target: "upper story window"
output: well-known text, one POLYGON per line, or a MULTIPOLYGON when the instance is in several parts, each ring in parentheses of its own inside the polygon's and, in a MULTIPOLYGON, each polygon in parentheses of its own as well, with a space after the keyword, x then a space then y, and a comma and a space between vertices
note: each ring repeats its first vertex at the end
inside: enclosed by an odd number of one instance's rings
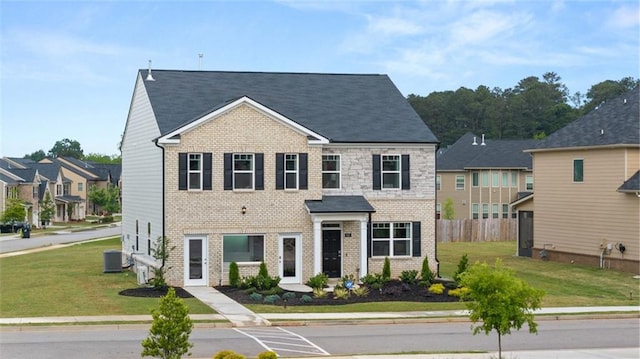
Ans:
POLYGON ((464 175, 456 175, 456 181, 455 186, 456 190, 464 190, 465 188, 465 179, 464 175))
POLYGON ((322 155, 322 181, 323 189, 339 189, 341 185, 340 182, 341 176, 341 172, 340 155, 322 155))
POLYGON ((500 180, 499 176, 499 172, 495 171, 492 171, 492 187, 499 187, 500 183, 499 180, 500 180))
POLYGON ((382 187, 385 188, 395 189, 400 188, 400 156, 396 155, 382 155, 382 187))
POLYGON ((189 153, 188 168, 188 190, 202 190, 202 154, 198 153, 189 153))
POLYGON ((56 196, 62 196, 63 194, 63 188, 62 184, 56 184, 56 196))
POLYGON ((489 185, 489 172, 487 171, 483 171, 482 174, 482 181, 481 183, 482 187, 488 187, 489 185))
POLYGON ((70 195, 71 184, 69 183, 64 183, 63 190, 63 195, 70 195))
POLYGON ((39 187, 36 185, 34 185, 32 189, 32 197, 34 198, 38 198, 39 192, 39 187))
POLYGON ((373 154, 373 190, 388 189, 410 189, 410 166, 409 155, 379 155, 373 154))
POLYGON ((307 169, 308 155, 307 153, 276 153, 276 176, 275 181, 277 190, 283 189, 288 190, 307 189, 308 187, 307 169))
POLYGON ((411 223, 372 223, 372 255, 381 257, 388 256, 411 256, 411 227, 412 229, 411 223))
POLYGON ((233 189, 254 189, 254 154, 233 154, 233 189))
POLYGON ((533 191, 534 187, 533 180, 533 176, 531 175, 527 175, 525 178, 525 187, 527 191, 533 191))
POLYGON ((80 181, 77 185, 77 188, 78 192, 83 192, 84 188, 84 184, 81 182, 80 181))
POLYGON ((436 176, 436 190, 441 190, 441 176, 437 175, 439 176, 436 176))
POLYGON ((212 190, 212 153, 208 152, 203 153, 178 153, 179 165, 179 190, 190 190, 194 191, 203 190, 212 190))
POLYGON ((479 183, 479 173, 477 172, 472 172, 472 186, 474 187, 478 187, 479 183))
POLYGON ((582 159, 574 159, 573 162, 573 182, 583 182, 584 178, 584 172, 583 174, 584 168, 584 160, 582 159))
POLYGON ((503 171, 502 174, 502 187, 509 187, 509 172, 503 171))
POLYGON ((518 187, 518 172, 516 171, 512 171, 511 174, 511 187, 518 187))
POLYGON ((297 182, 298 174, 298 154, 285 154, 285 181, 284 185, 285 189, 298 189, 298 180, 297 182))

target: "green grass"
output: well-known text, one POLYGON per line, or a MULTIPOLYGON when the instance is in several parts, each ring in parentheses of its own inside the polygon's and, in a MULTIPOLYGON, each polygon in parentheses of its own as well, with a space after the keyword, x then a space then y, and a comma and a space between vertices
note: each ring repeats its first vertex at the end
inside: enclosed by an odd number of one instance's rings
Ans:
MULTIPOLYGON (((121 249, 119 236, 108 240, 83 243, 59 249, 11 257, 0 258, 0 317, 67 316, 106 315, 129 315, 150 314, 150 309, 158 306, 158 298, 143 298, 120 296, 118 292, 124 289, 137 287, 135 273, 127 271, 120 273, 103 273, 103 251, 113 249, 121 249)), ((184 299, 192 314, 202 314, 213 313, 213 310, 196 299, 184 299)))

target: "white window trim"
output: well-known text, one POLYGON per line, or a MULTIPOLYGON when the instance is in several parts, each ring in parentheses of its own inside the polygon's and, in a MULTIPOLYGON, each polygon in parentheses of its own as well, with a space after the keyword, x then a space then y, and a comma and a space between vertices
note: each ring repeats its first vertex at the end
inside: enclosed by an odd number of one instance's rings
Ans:
POLYGON ((372 247, 371 252, 373 258, 385 258, 383 257, 406 258, 411 257, 413 252, 413 248, 412 247, 413 243, 412 222, 397 221, 399 222, 374 222, 372 225, 372 240, 371 246, 373 247, 373 242, 378 242, 389 241, 389 253, 386 255, 374 255, 372 247), (373 238, 374 226, 377 224, 389 224, 389 230, 390 238, 373 238), (409 241, 408 255, 393 255, 393 245, 394 241, 409 241), (394 238, 394 224, 403 224, 407 225, 407 229, 408 237, 394 238))
POLYGON ((232 162, 232 187, 234 191, 251 191, 255 190, 255 153, 233 153, 232 162), (235 166, 236 160, 236 156, 251 156, 251 170, 236 170, 235 166), (236 174, 242 174, 247 173, 251 174, 251 188, 236 188, 236 174))
POLYGON ((398 190, 402 188, 402 156, 398 154, 384 154, 380 156, 381 163, 380 164, 381 186, 381 190, 398 190), (389 158, 390 157, 396 157, 398 164, 398 170, 390 171, 384 169, 385 158, 389 158), (384 179, 386 174, 397 174, 397 181, 398 187, 385 187, 385 183, 384 179))
POLYGON ((202 153, 189 153, 187 157, 187 187, 188 191, 203 191, 203 182, 202 184, 203 176, 203 157, 202 153), (191 188, 191 174, 199 174, 199 188, 191 188), (198 156, 199 168, 198 170, 193 170, 191 167, 192 156, 198 156))
POLYGON ((525 178, 525 190, 528 191, 533 191, 535 187, 534 188, 534 184, 533 179, 534 181, 533 175, 526 175, 525 178), (531 188, 528 188, 529 184, 531 185, 531 188), (530 178, 530 183, 529 181, 530 178))
POLYGON ((284 190, 298 190, 299 186, 299 158, 298 154, 294 153, 285 153, 284 156, 284 173, 283 184, 284 190), (295 174, 295 187, 287 187, 287 174, 295 174), (292 157, 295 161, 295 170, 287 170, 287 161, 291 159, 288 157, 292 157))
POLYGON ((324 163, 325 159, 325 157, 333 157, 332 161, 333 160, 337 159, 338 163, 337 169, 335 170, 326 170, 322 169, 322 176, 323 178, 325 174, 337 174, 338 180, 338 187, 332 188, 334 187, 324 187, 324 179, 323 182, 323 190, 340 190, 342 187, 341 164, 342 165, 341 155, 339 154, 326 154, 322 155, 322 163, 324 163))

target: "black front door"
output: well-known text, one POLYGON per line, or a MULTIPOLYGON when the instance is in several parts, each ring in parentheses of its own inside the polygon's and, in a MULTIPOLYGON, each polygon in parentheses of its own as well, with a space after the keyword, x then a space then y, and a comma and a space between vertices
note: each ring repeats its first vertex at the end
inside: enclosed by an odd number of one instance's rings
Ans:
POLYGON ((532 257, 533 239, 533 211, 519 211, 518 224, 518 256, 528 257, 532 257))
POLYGON ((341 278, 341 230, 335 230, 322 230, 323 242, 322 254, 323 256, 323 261, 322 265, 323 271, 329 278, 341 278))

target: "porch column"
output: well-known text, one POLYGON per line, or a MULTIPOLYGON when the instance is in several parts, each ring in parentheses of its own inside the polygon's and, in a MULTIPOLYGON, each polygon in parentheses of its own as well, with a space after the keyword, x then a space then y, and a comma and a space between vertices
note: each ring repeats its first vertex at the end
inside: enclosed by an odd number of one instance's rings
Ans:
POLYGON ((363 218, 360 222, 360 269, 359 278, 364 277, 367 273, 368 261, 367 252, 367 220, 363 218))
POLYGON ((321 273, 322 269, 322 235, 322 225, 321 227, 322 221, 318 218, 313 218, 313 225, 314 235, 313 242, 314 246, 313 253, 313 271, 312 275, 317 275, 315 274, 321 273))

